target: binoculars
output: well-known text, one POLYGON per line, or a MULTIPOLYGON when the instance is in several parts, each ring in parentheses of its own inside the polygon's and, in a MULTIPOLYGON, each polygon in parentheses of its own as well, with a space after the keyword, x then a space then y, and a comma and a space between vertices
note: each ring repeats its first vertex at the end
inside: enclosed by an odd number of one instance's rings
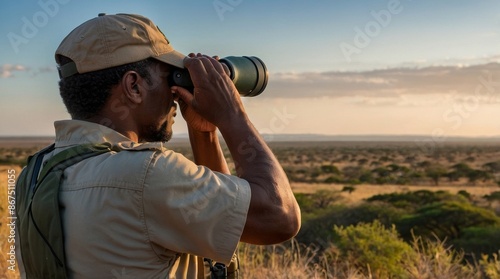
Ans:
MULTIPOLYGON (((230 73, 229 75, 240 95, 244 97, 253 97, 262 93, 267 86, 268 78, 268 72, 266 67, 262 60, 253 56, 229 56, 219 60, 219 62, 225 64, 229 69, 230 73)), ((170 85, 173 86, 175 85, 183 87, 192 91, 194 87, 191 78, 187 69, 175 69, 170 77, 170 85)))

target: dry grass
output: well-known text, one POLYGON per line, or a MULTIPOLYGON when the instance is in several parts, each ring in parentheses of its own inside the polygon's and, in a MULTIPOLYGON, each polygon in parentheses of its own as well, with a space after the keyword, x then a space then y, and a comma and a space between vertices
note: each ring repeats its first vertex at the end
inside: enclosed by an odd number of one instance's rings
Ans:
MULTIPOLYGON (((270 246, 261 246, 242 244, 239 253, 243 278, 250 279, 270 278, 295 279, 317 278, 332 279, 364 279, 378 278, 369 271, 363 273, 356 259, 350 262, 339 257, 334 245, 324 253, 320 254, 314 246, 299 245, 294 240, 283 244, 270 246)), ((491 260, 484 258, 477 263, 469 263, 463 264, 463 254, 457 253, 442 241, 424 241, 419 238, 415 238, 412 247, 417 254, 416 258, 409 258, 402 264, 406 273, 394 278, 425 279, 500 279, 500 262, 496 254, 491 260)))

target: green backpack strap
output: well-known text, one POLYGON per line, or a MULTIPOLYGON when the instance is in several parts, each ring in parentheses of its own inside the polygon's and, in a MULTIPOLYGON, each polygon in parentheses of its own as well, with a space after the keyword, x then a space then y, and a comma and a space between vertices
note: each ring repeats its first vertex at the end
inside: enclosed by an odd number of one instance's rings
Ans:
POLYGON ((67 268, 64 250, 64 239, 61 221, 59 201, 59 190, 64 170, 68 167, 85 159, 118 149, 113 147, 108 143, 102 144, 86 144, 70 147, 58 153, 48 160, 38 176, 37 166, 42 160, 44 155, 36 154, 28 164, 27 179, 23 179, 27 185, 20 186, 29 191, 19 189, 20 198, 25 201, 18 210, 20 241, 21 239, 21 253, 26 272, 27 278, 67 278, 67 268))
POLYGON ((76 163, 88 158, 108 152, 113 151, 119 151, 117 148, 106 142, 107 143, 95 144, 84 144, 75 146, 64 150, 53 156, 46 164, 43 168, 39 176, 39 181, 42 181, 44 178, 50 171, 64 169, 76 163))

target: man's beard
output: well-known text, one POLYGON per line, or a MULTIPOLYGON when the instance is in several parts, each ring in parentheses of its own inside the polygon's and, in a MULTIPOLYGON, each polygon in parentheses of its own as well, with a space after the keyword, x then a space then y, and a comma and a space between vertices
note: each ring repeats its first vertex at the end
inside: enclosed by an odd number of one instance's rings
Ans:
POLYGON ((172 130, 168 131, 167 128, 168 122, 164 122, 160 127, 161 128, 157 128, 153 126, 148 126, 144 134, 143 140, 147 142, 168 142, 172 137, 172 130))

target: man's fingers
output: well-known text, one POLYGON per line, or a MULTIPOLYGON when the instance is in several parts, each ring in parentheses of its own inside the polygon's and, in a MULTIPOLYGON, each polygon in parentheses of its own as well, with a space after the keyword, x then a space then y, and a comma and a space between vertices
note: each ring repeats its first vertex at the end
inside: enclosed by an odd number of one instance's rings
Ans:
POLYGON ((184 103, 192 105, 194 98, 193 94, 186 89, 178 86, 173 86, 171 89, 172 93, 177 95, 184 103))
POLYGON ((220 74, 225 73, 225 69, 223 68, 223 64, 218 61, 218 56, 210 57, 206 55, 204 55, 211 63, 214 69, 220 74))
POLYGON ((227 74, 225 75, 231 76, 231 73, 228 66, 226 64, 222 63, 219 64, 221 64, 223 68, 225 73, 227 74))
POLYGON ((212 69, 216 69, 214 70, 220 74, 226 73, 226 75, 230 75, 229 69, 226 65, 219 62, 219 56, 214 56, 212 57, 198 53, 199 54, 190 53, 184 60, 184 64, 189 71, 195 74, 202 73, 210 73, 212 69))
POLYGON ((194 85, 196 86, 199 85, 198 82, 199 78, 202 77, 207 76, 207 71, 203 62, 200 58, 196 57, 197 58, 186 57, 184 60, 184 64, 186 68, 187 68, 189 72, 194 85))

